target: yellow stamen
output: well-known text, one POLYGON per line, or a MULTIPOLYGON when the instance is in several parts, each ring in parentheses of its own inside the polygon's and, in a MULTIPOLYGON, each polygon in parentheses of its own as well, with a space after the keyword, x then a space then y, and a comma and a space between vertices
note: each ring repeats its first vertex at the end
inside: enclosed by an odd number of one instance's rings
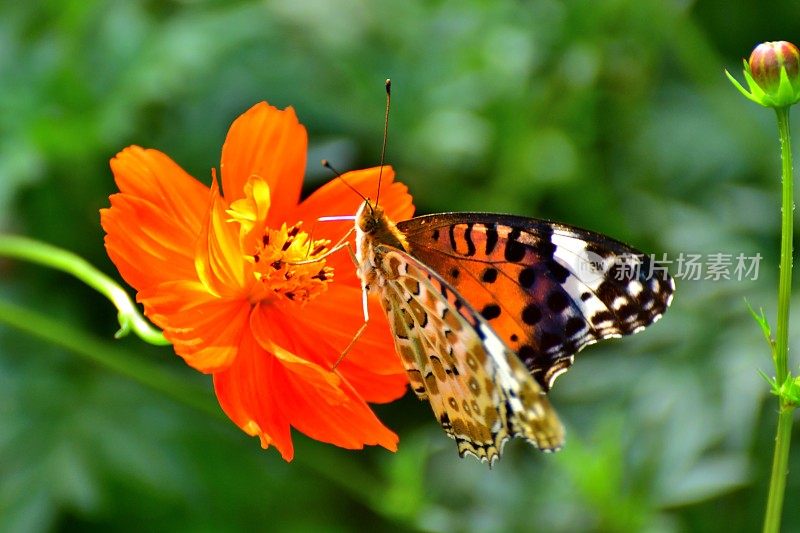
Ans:
POLYGON ((248 258, 254 264, 254 274, 258 281, 251 294, 251 302, 270 301, 289 301, 302 305, 309 301, 327 289, 327 283, 333 279, 333 269, 325 264, 325 259, 309 262, 323 255, 327 250, 330 241, 325 239, 310 241, 308 233, 300 230, 302 222, 298 222, 289 228, 285 223, 278 229, 266 229, 252 257, 248 258), (301 261, 305 264, 296 264, 301 261))

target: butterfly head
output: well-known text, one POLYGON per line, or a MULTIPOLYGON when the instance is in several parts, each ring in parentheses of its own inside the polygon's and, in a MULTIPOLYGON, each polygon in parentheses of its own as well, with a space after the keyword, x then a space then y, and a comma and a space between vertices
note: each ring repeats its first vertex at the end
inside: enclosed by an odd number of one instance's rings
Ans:
POLYGON ((358 233, 372 239, 377 242, 407 251, 408 245, 405 236, 397 228, 394 222, 387 217, 382 207, 375 205, 367 199, 361 205, 356 213, 355 222, 356 228, 358 233))
POLYGON ((355 217, 356 223, 356 227, 362 232, 369 235, 375 234, 380 231, 381 223, 381 219, 386 218, 382 208, 371 203, 369 199, 365 199, 362 203, 357 212, 355 217))

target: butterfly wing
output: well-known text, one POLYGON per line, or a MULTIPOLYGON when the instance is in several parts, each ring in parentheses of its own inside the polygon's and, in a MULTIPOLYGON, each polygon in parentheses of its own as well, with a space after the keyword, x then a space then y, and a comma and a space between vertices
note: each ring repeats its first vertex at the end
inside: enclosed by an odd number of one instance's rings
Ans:
POLYGON ((420 397, 429 401, 437 418, 449 436, 455 439, 461 456, 470 454, 492 464, 501 454, 504 443, 511 437, 521 436, 543 450, 556 450, 563 442, 563 428, 541 388, 518 358, 492 330, 484 318, 434 271, 404 252, 389 246, 374 244, 380 264, 375 267, 383 274, 379 291, 394 336, 396 348, 408 373, 413 389, 420 397))
POLYGON ((653 264, 649 257, 623 243, 597 233, 565 225, 518 216, 471 213, 447 213, 419 217, 398 223, 397 227, 407 238, 409 253, 436 271, 477 309, 506 345, 515 351, 544 389, 548 390, 557 376, 568 369, 576 352, 597 340, 634 333, 657 320, 671 303, 675 283, 664 270, 653 264))

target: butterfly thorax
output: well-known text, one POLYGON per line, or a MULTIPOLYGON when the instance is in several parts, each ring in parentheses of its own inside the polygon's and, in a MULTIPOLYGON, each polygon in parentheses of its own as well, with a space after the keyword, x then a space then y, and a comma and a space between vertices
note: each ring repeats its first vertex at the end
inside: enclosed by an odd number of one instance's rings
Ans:
POLYGON ((391 277, 391 272, 387 270, 383 264, 383 258, 382 249, 386 247, 407 251, 408 245, 406 238, 396 226, 394 222, 389 219, 382 208, 365 200, 360 207, 356 215, 356 256, 359 265, 358 273, 364 284, 369 290, 374 290, 376 285, 382 285, 382 281, 387 275, 391 277))

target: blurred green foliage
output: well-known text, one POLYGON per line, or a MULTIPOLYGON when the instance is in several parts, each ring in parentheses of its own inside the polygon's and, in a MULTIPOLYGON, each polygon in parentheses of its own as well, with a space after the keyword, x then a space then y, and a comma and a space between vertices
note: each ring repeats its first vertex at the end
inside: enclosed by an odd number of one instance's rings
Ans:
MULTIPOLYGON (((0 231, 23 234, 70 249, 116 276, 103 250, 98 212, 114 189, 107 160, 130 143, 162 149, 198 178, 208 181, 230 121, 258 100, 294 106, 310 133, 309 191, 330 177, 317 163, 324 156, 342 170, 377 164, 383 121, 383 78, 392 77, 394 93, 387 158, 412 190, 420 212, 479 209, 556 219, 601 231, 656 253, 762 253, 758 281, 679 281, 675 304, 659 324, 632 338, 601 343, 586 350, 553 390, 553 400, 569 430, 565 450, 547 457, 516 441, 493 471, 471 459, 461 460, 424 405, 411 397, 376 410, 401 436, 400 451, 347 452, 297 436, 296 460, 289 465, 218 415, 209 379, 189 369, 167 348, 149 348, 134 340, 112 342, 116 314, 106 301, 67 276, 21 263, 0 262, 0 297, 50 320, 36 325, 79 342, 100 342, 109 353, 137 357, 195 394, 203 409, 189 407, 83 358, 65 346, 0 325, 0 530, 339 531, 368 530, 405 531, 753 531, 761 525, 774 435, 775 405, 756 369, 771 371, 766 348, 743 298, 773 317, 777 279, 779 161, 772 115, 743 99, 723 77, 723 67, 735 72, 757 42, 795 36, 800 7, 789 0, 769 4, 648 0, 413 1, 315 0, 222 1, 48 0, 0 5, 0 231)), ((794 439, 784 521, 787 531, 800 529, 800 439, 794 439)), ((800 344, 796 327, 792 342, 796 365, 800 344)))

